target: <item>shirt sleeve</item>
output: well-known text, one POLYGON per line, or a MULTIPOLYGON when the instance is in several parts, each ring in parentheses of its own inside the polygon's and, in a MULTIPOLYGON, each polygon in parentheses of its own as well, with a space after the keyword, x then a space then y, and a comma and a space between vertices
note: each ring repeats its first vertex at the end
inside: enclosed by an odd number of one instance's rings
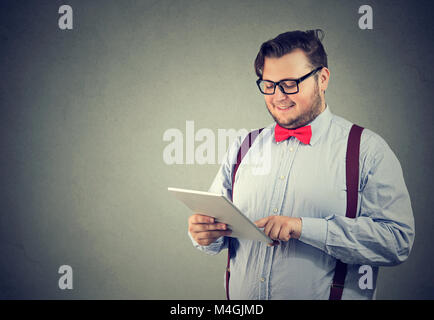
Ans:
POLYGON ((345 263, 352 264, 368 264, 373 266, 390 265, 396 265, 406 260, 410 253, 414 241, 415 231, 413 214, 409 195, 404 180, 401 166, 395 155, 384 140, 378 136, 374 136, 369 143, 374 145, 366 158, 365 168, 362 172, 361 182, 362 186, 359 215, 354 219, 348 218, 343 215, 330 214, 323 219, 315 218, 302 218, 302 232, 299 240, 304 242, 324 251, 345 263))
MULTIPOLYGON (((208 191, 212 193, 221 194, 225 196, 229 199, 232 199, 232 172, 234 165, 236 161, 237 154, 241 144, 245 136, 246 135, 237 137, 228 150, 222 160, 222 163, 208 191)), ((227 237, 220 237, 214 242, 207 246, 202 246, 197 243, 193 238, 189 232, 188 234, 192 242, 194 247, 208 254, 214 255, 219 253, 223 249, 227 248, 228 244, 227 237)))

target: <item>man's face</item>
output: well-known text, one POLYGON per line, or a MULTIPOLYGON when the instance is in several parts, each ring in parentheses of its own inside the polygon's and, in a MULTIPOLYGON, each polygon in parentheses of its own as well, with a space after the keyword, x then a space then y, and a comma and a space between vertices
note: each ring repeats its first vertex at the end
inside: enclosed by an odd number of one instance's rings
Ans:
MULTIPOLYGON (((317 72, 318 78, 313 75, 299 84, 299 93, 288 95, 283 93, 277 85, 274 95, 264 95, 266 105, 271 115, 279 125, 286 128, 293 129, 303 126, 309 123, 319 115, 325 109, 324 92, 327 87, 329 76, 329 72, 326 67, 317 72)), ((289 78, 296 79, 305 75, 313 70, 309 63, 308 59, 302 50, 297 49, 279 58, 265 58, 263 72, 263 79, 276 82, 280 80, 289 78)))

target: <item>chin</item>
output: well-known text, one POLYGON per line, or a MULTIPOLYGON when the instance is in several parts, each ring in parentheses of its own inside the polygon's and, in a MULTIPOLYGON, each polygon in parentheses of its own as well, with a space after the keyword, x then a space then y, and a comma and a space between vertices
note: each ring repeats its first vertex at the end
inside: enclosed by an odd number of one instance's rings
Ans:
POLYGON ((280 126, 285 127, 289 127, 293 125, 295 121, 293 120, 295 119, 288 119, 290 120, 286 119, 287 120, 279 119, 275 118, 276 121, 280 126))
POLYGON ((277 122, 281 125, 288 126, 295 124, 298 120, 298 118, 296 117, 288 117, 282 118, 281 116, 277 115, 273 117, 276 121, 277 122))

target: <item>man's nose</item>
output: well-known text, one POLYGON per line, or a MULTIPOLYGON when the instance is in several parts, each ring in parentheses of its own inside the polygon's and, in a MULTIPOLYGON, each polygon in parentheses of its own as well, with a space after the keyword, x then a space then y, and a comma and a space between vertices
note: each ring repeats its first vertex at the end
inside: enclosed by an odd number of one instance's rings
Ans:
POLYGON ((277 100, 283 100, 287 98, 287 94, 284 93, 282 88, 280 86, 276 86, 274 95, 273 96, 274 99, 277 100))

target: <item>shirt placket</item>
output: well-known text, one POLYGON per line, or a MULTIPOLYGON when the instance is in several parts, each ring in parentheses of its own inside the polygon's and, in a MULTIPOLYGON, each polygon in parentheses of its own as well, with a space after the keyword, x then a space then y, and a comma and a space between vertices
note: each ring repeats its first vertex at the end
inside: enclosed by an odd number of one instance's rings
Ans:
MULTIPOLYGON (((280 163, 277 170, 275 172, 275 176, 269 177, 274 181, 273 188, 272 198, 270 202, 271 207, 268 215, 281 215, 281 211, 288 180, 289 178, 292 165, 298 146, 298 140, 291 138, 280 143, 279 154, 280 163)), ((268 300, 270 297, 270 280, 271 270, 274 253, 274 247, 269 247, 265 245, 263 261, 264 261, 259 278, 259 299, 264 300, 268 300)))

